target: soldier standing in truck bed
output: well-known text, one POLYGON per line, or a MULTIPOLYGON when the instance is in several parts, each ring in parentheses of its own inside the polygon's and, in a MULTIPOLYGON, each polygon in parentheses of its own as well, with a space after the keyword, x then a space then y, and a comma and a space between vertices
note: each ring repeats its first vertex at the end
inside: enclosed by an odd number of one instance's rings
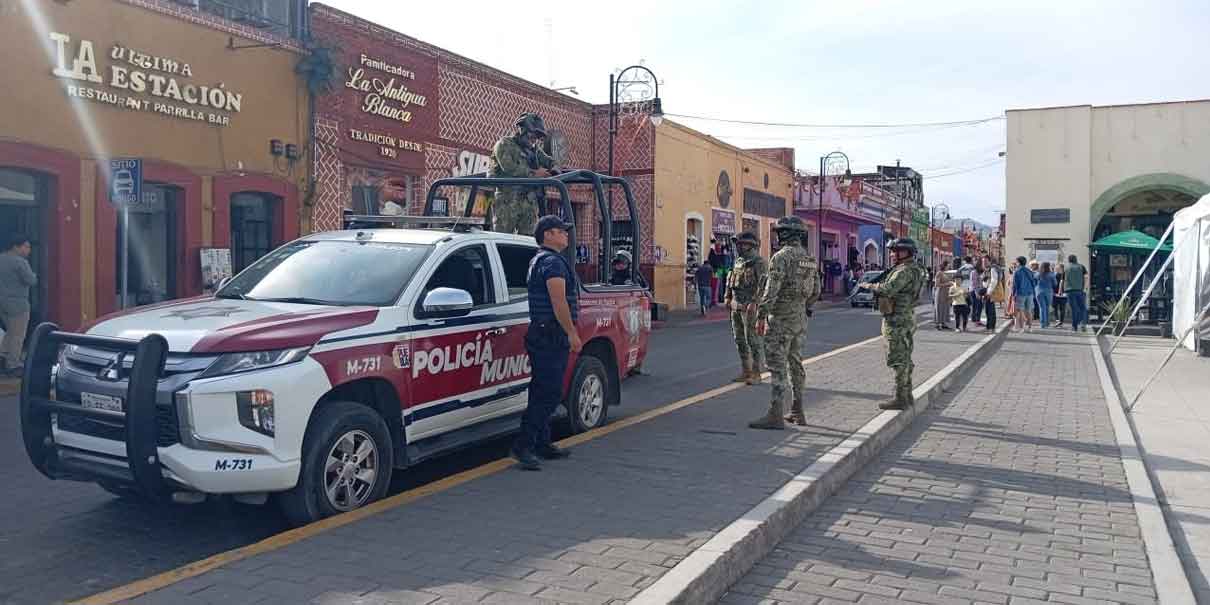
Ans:
MULTIPOLYGON (((542 150, 539 144, 547 135, 543 119, 537 113, 523 113, 516 122, 517 134, 501 138, 494 146, 491 158, 490 176, 494 178, 539 178, 557 175, 553 159, 542 150)), ((502 233, 532 234, 539 214, 539 198, 541 192, 531 187, 502 187, 497 189, 491 208, 493 230, 502 233)))

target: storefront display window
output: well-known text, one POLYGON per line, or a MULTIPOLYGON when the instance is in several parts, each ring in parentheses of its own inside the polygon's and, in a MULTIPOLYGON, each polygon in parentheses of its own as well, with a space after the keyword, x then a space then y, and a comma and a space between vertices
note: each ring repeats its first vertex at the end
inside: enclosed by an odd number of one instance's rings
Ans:
MULTIPOLYGON (((40 276, 45 276, 46 260, 46 248, 42 239, 48 194, 48 179, 30 171, 0 168, 0 242, 6 242, 12 234, 19 233, 30 239, 33 251, 28 260, 35 273, 40 276)), ((32 304, 36 316, 44 299, 46 279, 39 279, 39 286, 31 292, 32 304)))

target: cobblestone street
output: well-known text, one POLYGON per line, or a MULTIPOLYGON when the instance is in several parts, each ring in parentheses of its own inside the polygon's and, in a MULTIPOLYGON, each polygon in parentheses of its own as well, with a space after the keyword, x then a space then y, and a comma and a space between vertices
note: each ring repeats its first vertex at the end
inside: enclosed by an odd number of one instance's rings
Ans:
POLYGON ((1096 603, 1155 603, 1155 588, 1090 347, 1085 339, 1065 335, 1013 335, 970 381, 921 415, 877 460, 853 478, 756 567, 721 600, 724 605, 841 603, 1029 604, 1043 602, 1088 605, 1096 603))

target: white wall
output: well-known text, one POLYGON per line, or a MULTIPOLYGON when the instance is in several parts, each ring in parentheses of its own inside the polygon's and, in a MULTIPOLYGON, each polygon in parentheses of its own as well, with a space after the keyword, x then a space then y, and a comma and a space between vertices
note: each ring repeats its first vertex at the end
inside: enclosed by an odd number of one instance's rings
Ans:
POLYGON ((1005 257, 1031 256, 1028 238, 1070 239, 1062 243, 1062 255, 1077 254, 1087 263, 1087 229, 1090 203, 1090 136, 1091 106, 1072 107, 1008 112, 1006 180, 1007 188, 1005 257), (1071 222, 1067 224, 1030 224, 1030 211, 1039 208, 1071 208, 1071 222))
POLYGON ((1093 225, 1092 207, 1099 196, 1127 179, 1154 174, 1175 174, 1210 184, 1210 101, 1183 102, 1101 107, 1081 106, 1007 111, 1006 230, 1005 257, 1030 256, 1030 238, 1063 238, 1061 255, 1075 254, 1087 263, 1089 238, 1093 225), (1071 208, 1070 224, 1030 224, 1030 210, 1041 208, 1071 208))

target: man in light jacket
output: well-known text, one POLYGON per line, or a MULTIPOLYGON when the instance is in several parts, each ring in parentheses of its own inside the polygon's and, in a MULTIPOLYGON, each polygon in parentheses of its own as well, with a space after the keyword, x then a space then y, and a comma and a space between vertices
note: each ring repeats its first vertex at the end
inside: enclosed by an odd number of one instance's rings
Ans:
POLYGON ((37 283, 37 279, 27 259, 32 248, 29 238, 23 234, 13 234, 5 244, 4 252, 0 256, 0 318, 3 322, 6 331, 0 345, 0 359, 3 363, 3 372, 9 376, 20 375, 22 368, 22 349, 30 317, 30 307, 29 289, 37 283))

